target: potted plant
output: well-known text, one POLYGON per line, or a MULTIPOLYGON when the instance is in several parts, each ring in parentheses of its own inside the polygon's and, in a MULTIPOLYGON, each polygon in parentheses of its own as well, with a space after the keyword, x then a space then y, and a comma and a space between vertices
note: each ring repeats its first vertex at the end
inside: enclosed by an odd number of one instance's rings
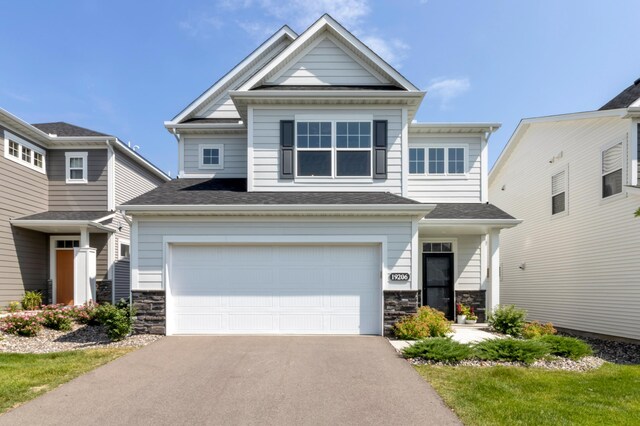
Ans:
POLYGON ((469 307, 461 303, 456 304, 457 317, 456 315, 457 323, 460 324, 464 324, 466 323, 466 319, 467 317, 470 313, 469 307))
POLYGON ((478 319, 477 315, 475 315, 474 308, 470 306, 469 313, 466 317, 465 322, 467 324, 476 324, 478 319))

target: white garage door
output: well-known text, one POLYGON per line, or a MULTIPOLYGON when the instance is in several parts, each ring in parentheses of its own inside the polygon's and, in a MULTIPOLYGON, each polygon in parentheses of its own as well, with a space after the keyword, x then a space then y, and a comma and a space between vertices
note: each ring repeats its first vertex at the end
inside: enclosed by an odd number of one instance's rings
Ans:
POLYGON ((167 334, 257 334, 261 333, 304 334, 381 334, 380 250, 378 246, 208 246, 187 246, 177 245, 172 247, 167 318, 167 334))

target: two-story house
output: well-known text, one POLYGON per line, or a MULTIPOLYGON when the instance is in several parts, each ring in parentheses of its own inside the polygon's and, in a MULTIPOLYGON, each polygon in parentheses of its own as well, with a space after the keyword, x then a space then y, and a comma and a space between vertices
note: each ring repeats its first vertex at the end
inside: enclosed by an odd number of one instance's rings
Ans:
POLYGON ((456 300, 474 305, 481 316, 498 303, 499 229, 516 225, 519 221, 488 203, 487 139, 500 125, 493 123, 416 124, 412 122, 425 94, 327 14, 299 35, 286 26, 282 28, 165 125, 178 142, 179 178, 118 207, 132 217, 132 297, 140 313, 136 331, 175 334, 238 333, 339 334, 384 334, 398 318, 426 304, 439 309, 452 319, 456 300))
POLYGON ((640 263, 638 259, 640 242, 640 219, 633 216, 640 205, 638 181, 638 160, 640 113, 640 78, 598 110, 522 120, 490 173, 489 183, 492 202, 523 219, 522 225, 504 232, 503 241, 501 300, 528 309, 530 319, 551 321, 560 328, 640 340, 640 263))
POLYGON ((3 183, 0 189, 0 306, 21 299, 26 291, 41 291, 45 303, 81 304, 91 300, 111 302, 130 297, 129 236, 130 228, 127 219, 114 207, 169 180, 167 175, 115 137, 62 122, 53 123, 29 124, 0 108, 0 142, 2 146, 0 157, 0 177, 3 183))

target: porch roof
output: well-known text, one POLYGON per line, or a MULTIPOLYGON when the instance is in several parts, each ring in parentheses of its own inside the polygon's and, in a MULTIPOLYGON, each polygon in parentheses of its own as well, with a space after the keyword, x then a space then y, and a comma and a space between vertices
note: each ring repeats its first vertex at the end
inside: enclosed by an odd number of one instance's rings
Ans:
POLYGON ((9 220, 11 224, 16 227, 47 233, 59 233, 66 232, 78 233, 82 230, 91 229, 95 232, 115 232, 116 230, 103 223, 114 217, 115 212, 107 211, 47 211, 9 220))
POLYGON ((494 229, 510 228, 515 226, 522 222, 522 220, 517 219, 495 206, 488 203, 438 203, 434 209, 426 215, 419 225, 421 230, 426 232, 446 235, 459 234, 485 234, 494 229))

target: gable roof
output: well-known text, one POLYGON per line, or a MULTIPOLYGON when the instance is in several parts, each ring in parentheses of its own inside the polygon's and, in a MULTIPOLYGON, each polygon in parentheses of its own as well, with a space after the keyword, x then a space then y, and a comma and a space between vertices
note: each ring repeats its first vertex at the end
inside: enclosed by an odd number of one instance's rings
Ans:
POLYGON ((606 110, 631 107, 633 105, 638 101, 640 101, 640 77, 634 81, 634 83, 625 89, 605 104, 598 110, 606 110))
POLYGON ((465 220, 470 219, 490 219, 511 220, 515 218, 494 205, 487 203, 437 203, 435 209, 426 215, 424 219, 461 219, 465 220))
POLYGON ((33 126, 50 135, 54 135, 60 137, 82 137, 105 136, 112 136, 106 134, 64 122, 52 122, 48 123, 40 123, 32 124, 33 126))

